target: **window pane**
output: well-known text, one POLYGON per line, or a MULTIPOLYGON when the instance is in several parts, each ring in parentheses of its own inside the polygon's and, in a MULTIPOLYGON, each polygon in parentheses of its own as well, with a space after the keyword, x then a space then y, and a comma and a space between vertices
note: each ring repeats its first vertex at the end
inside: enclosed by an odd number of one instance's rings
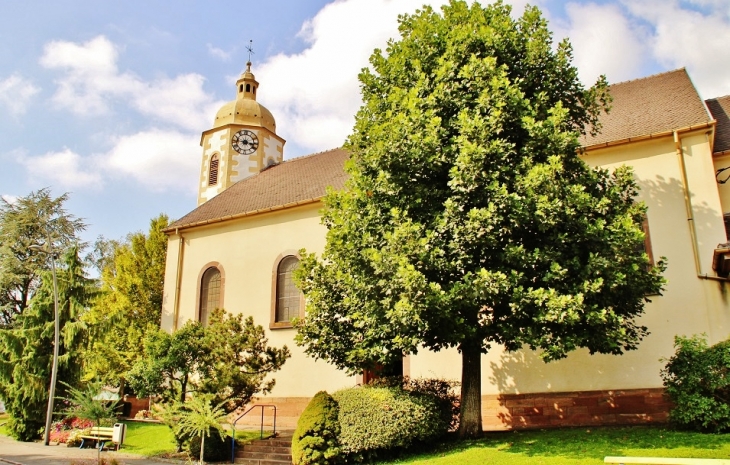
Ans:
POLYGON ((300 293, 294 283, 292 274, 299 264, 299 260, 293 256, 288 256, 281 261, 278 268, 277 277, 277 283, 276 322, 288 322, 299 315, 300 305, 300 293))
POLYGON ((204 273, 201 284, 200 310, 199 321, 207 326, 210 313, 215 309, 220 307, 221 278, 220 271, 216 268, 211 267, 204 273))

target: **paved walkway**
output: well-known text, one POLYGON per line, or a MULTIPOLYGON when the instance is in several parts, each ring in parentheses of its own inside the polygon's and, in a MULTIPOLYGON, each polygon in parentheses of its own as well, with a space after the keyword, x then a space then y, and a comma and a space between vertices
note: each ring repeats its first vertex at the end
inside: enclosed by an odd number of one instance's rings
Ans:
MULTIPOLYGON (((92 465, 96 463, 97 453, 96 449, 80 449, 76 447, 66 447, 65 444, 44 446, 42 442, 36 442, 28 443, 16 441, 8 437, 0 436, 0 465, 10 464, 15 465, 68 465, 75 460, 92 465)), ((132 454, 124 453, 122 448, 120 452, 108 451, 102 452, 102 456, 108 459, 115 458, 121 463, 127 465, 158 465, 162 463, 181 464, 186 462, 163 459, 154 459, 132 454)))

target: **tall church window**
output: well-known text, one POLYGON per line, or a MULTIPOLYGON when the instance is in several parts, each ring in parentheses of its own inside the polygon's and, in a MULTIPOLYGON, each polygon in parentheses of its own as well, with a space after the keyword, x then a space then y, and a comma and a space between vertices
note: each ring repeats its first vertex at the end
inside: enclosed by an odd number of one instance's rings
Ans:
POLYGON ((290 323, 293 318, 300 315, 301 293, 293 281, 293 273, 299 264, 299 260, 296 256, 290 255, 283 258, 278 265, 276 275, 276 300, 275 323, 290 323))
POLYGON ((216 185, 218 180, 219 160, 218 154, 214 154, 211 158, 209 170, 209 177, 208 181, 210 186, 216 185))
POLYGON ((199 312, 199 320, 203 325, 207 326, 210 315, 214 309, 219 308, 221 304, 221 290, 222 284, 221 273, 219 269, 215 267, 209 267, 203 274, 201 281, 200 295, 199 312))

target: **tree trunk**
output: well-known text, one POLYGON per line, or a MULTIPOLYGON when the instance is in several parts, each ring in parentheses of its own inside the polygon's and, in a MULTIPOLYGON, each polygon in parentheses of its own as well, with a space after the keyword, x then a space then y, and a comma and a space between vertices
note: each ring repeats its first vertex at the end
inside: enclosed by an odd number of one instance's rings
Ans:
POLYGON ((460 438, 474 438, 482 436, 481 391, 481 341, 466 341, 461 344, 462 364, 461 407, 458 433, 460 438))
POLYGON ((203 434, 201 434, 201 443, 200 448, 201 446, 200 453, 200 464, 203 465, 204 463, 204 447, 205 435, 203 434))
POLYGON ((180 397, 179 401, 184 404, 186 400, 186 390, 188 379, 188 375, 184 374, 182 379, 181 380, 181 388, 180 397))

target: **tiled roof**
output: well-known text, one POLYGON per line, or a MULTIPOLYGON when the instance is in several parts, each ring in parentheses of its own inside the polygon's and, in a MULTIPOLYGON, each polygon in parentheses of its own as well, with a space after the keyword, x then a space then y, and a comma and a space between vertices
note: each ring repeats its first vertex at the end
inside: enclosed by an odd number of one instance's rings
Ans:
POLYGON ((685 69, 680 69, 643 78, 610 85, 610 92, 613 99, 610 112, 601 116, 600 120, 602 124, 601 132, 595 136, 587 135, 581 139, 582 146, 590 146, 655 134, 707 123, 712 119, 693 85, 685 69))
MULTIPOLYGON (((343 168, 348 155, 343 149, 337 149, 285 161, 237 183, 183 217, 168 227, 167 231, 211 223, 314 201, 323 197, 328 186, 338 189, 343 187, 347 176, 343 168)), ((602 132, 596 136, 584 136, 581 142, 585 146, 598 145, 656 134, 711 122, 711 117, 684 69, 680 69, 644 78, 611 85, 610 89, 613 100, 611 112, 601 115, 602 132)), ((715 106, 723 108, 721 116, 713 113, 718 121, 715 151, 730 150, 730 96, 707 102, 711 109, 715 106)))
POLYGON ((165 231, 173 231, 177 228, 190 227, 253 214, 258 212, 275 210, 282 207, 311 202, 324 196, 328 186, 338 189, 343 188, 347 175, 344 170, 344 164, 348 156, 347 152, 341 148, 288 160, 264 170, 235 184, 170 225, 165 231))
POLYGON ((708 100, 707 99, 706 103, 712 115, 717 121, 715 137, 714 153, 720 153, 730 151, 730 95, 708 100))

